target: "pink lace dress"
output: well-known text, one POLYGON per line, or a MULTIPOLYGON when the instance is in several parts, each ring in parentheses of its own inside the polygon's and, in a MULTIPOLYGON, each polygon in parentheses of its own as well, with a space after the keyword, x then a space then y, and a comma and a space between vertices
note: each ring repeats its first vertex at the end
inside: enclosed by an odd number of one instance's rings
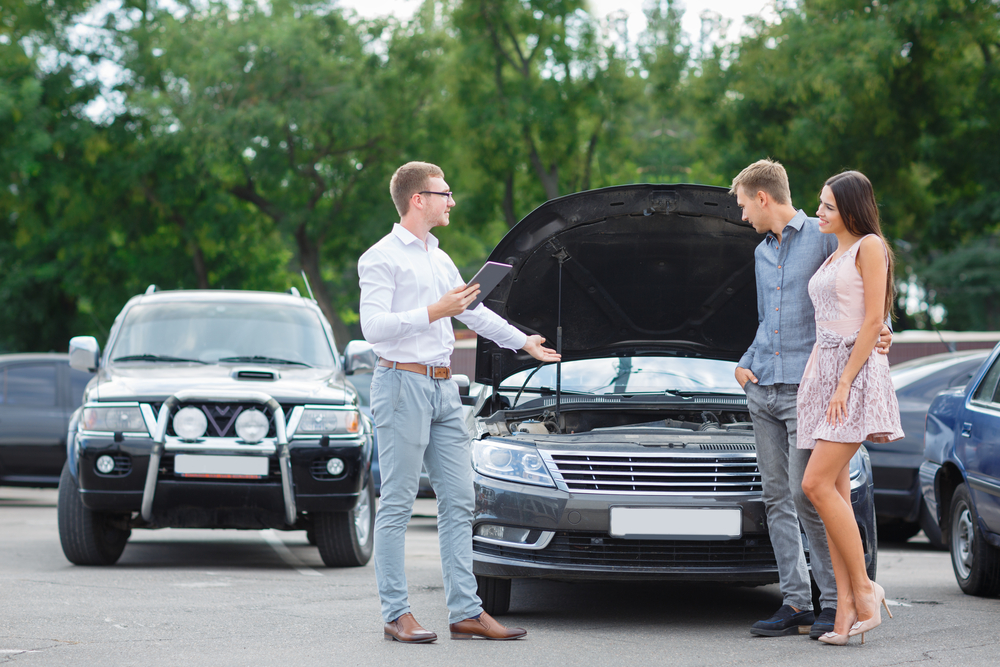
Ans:
POLYGON ((887 357, 874 349, 852 383, 847 402, 845 422, 837 425, 827 424, 826 412, 840 377, 849 358, 865 315, 863 282, 855 264, 860 240, 835 260, 824 262, 810 280, 808 290, 815 309, 817 339, 807 363, 797 396, 797 449, 814 449, 816 440, 850 443, 857 443, 867 440, 874 442, 888 442, 903 438, 897 400, 890 377, 887 357))

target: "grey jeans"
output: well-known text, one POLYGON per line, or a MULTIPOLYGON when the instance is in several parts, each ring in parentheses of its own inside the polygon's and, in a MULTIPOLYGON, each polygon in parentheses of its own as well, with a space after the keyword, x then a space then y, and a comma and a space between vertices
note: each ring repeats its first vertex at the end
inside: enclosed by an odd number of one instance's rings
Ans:
POLYGON ((758 465, 762 477, 763 495, 770 538, 777 562, 783 603, 804 610, 813 608, 809 574, 800 533, 804 530, 809 545, 812 573, 820 592, 821 608, 836 608, 836 586, 824 526, 816 510, 802 490, 802 478, 812 450, 796 449, 797 417, 797 385, 781 384, 762 386, 747 381, 745 389, 754 426, 758 465))
POLYGON ((381 481, 381 494, 374 530, 374 556, 376 577, 384 620, 389 622, 410 611, 404 567, 405 534, 418 488, 422 464, 426 469, 437 498, 439 538, 444 589, 449 610, 449 624, 479 615, 483 611, 472 569, 472 526, 474 499, 470 439, 465 423, 457 384, 450 380, 436 380, 405 370, 376 367, 371 386, 371 406, 376 427, 381 481))

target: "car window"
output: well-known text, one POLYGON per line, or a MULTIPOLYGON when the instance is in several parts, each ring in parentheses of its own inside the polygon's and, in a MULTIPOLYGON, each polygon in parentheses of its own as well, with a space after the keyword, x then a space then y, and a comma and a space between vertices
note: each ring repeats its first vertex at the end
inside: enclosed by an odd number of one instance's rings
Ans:
POLYGON ((1000 403, 998 395, 998 379, 1000 379, 1000 355, 995 360, 977 389, 973 397, 973 401, 984 403, 1000 403))
POLYGON ((176 303, 138 304, 127 312, 110 354, 112 362, 119 358, 155 355, 198 360, 212 364, 220 360, 249 361, 255 358, 268 358, 326 368, 336 366, 335 358, 318 315, 311 309, 299 306, 216 302, 176 303))
POLYGON ((4 403, 8 405, 43 407, 53 407, 57 404, 56 395, 57 386, 56 377, 56 367, 51 364, 25 364, 21 365, 8 366, 5 370, 4 385, 4 403))
POLYGON ((81 404, 84 390, 87 384, 93 376, 93 374, 74 369, 70 369, 71 405, 75 407, 81 404))

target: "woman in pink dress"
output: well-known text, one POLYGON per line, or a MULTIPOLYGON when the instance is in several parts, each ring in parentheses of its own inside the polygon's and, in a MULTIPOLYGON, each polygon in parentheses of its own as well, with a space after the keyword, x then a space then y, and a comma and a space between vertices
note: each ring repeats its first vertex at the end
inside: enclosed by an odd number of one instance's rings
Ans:
POLYGON ((880 604, 888 611, 884 590, 867 576, 861 539, 850 500, 849 462, 864 440, 886 442, 902 438, 898 405, 889 374, 887 358, 873 351, 884 323, 890 314, 894 295, 892 278, 893 256, 881 233, 878 210, 870 181, 860 172, 848 171, 830 178, 822 189, 818 214, 820 231, 836 235, 839 247, 813 276, 807 287, 816 312, 817 339, 798 390, 797 447, 813 449, 801 487, 817 509, 826 530, 839 596, 834 631, 819 637, 823 643, 843 645, 851 637, 871 630, 881 623, 880 604))

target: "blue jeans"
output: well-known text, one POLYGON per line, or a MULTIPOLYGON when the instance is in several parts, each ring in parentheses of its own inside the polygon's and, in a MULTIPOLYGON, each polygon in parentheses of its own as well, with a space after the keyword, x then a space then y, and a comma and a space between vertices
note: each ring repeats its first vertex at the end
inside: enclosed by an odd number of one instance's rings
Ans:
POLYGON ((820 592, 821 608, 836 608, 837 598, 835 581, 824 526, 814 507, 802 490, 802 478, 812 450, 796 449, 797 417, 797 385, 781 384, 762 386, 747 381, 745 389, 754 426, 758 465, 761 475, 769 535, 777 562, 783 603, 802 610, 812 609, 811 585, 801 538, 803 529, 809 544, 812 572, 820 592))
POLYGON ((371 406, 376 427, 381 478, 381 496, 375 523, 374 542, 375 571, 384 621, 389 622, 410 611, 404 567, 405 535, 418 489, 421 467, 425 467, 437 498, 439 539, 443 580, 451 624, 476 616, 483 611, 472 569, 472 526, 474 499, 470 439, 465 423, 457 385, 452 380, 436 380, 405 370, 376 367, 371 385, 371 406))

